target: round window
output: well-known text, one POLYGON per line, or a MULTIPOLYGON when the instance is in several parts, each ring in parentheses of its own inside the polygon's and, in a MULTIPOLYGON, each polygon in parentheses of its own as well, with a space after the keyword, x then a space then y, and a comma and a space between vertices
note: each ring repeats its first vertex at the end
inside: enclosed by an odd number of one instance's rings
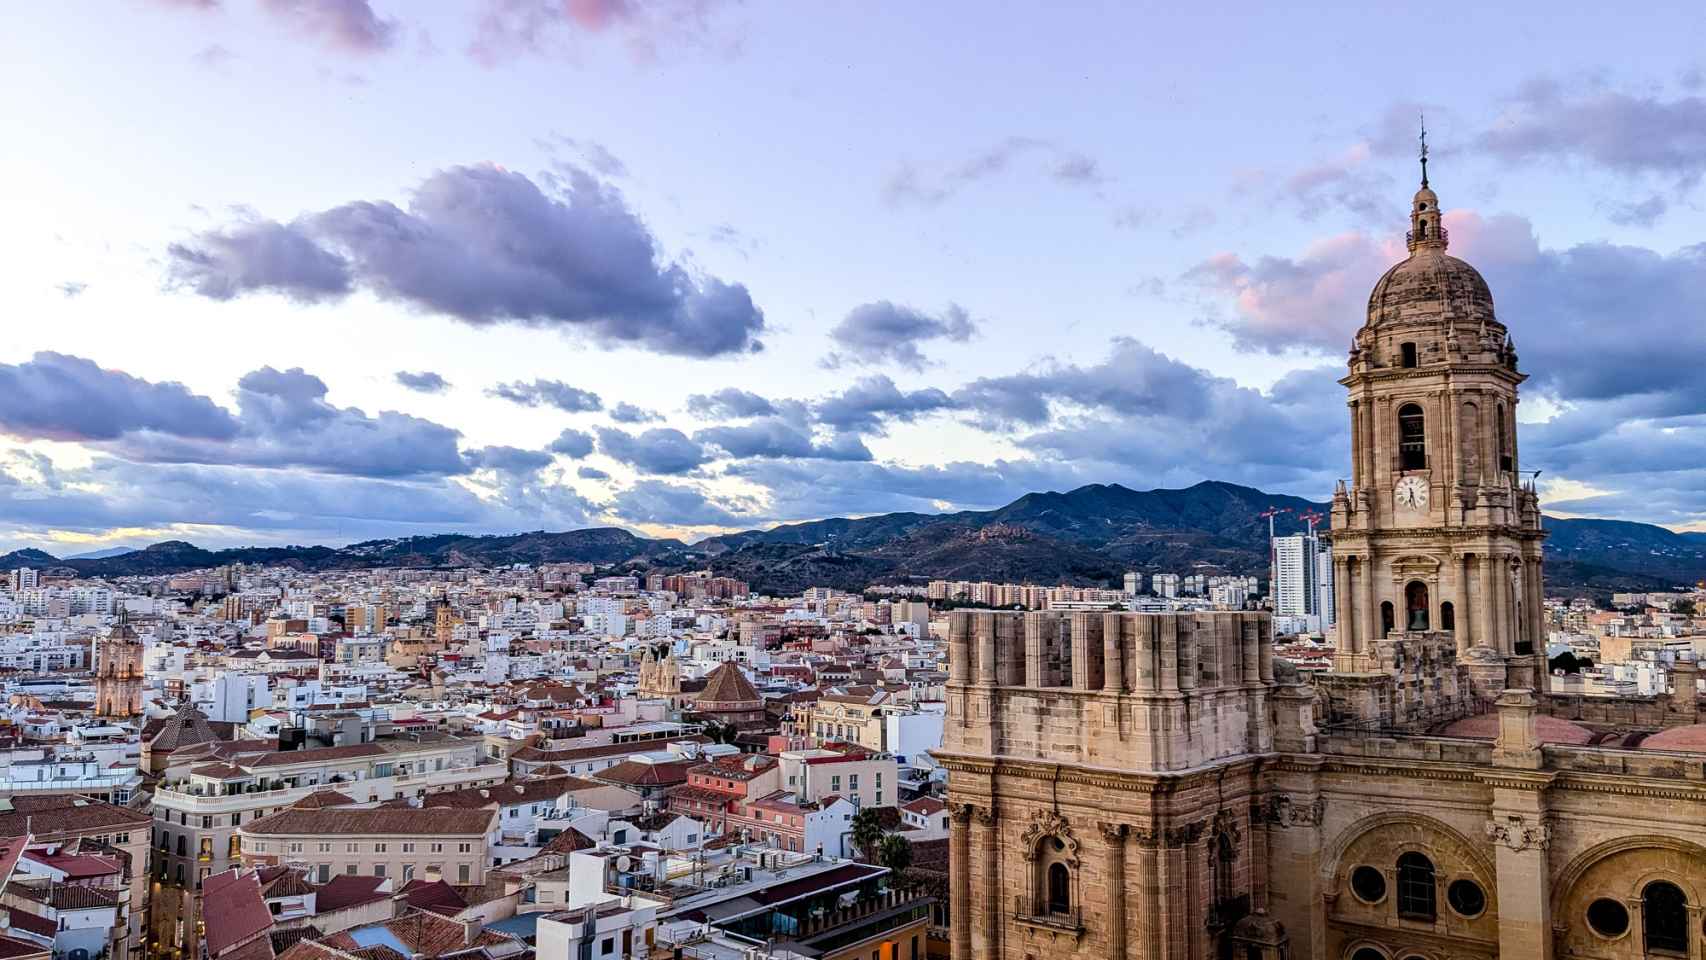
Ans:
POLYGON ((1613 939, 1621 936, 1628 931, 1629 923, 1629 916, 1626 906, 1619 901, 1607 898, 1600 898, 1590 904, 1586 913, 1587 924, 1594 932, 1604 938, 1613 939))
POLYGON ((1350 878, 1350 886, 1355 896, 1366 903, 1374 904, 1384 900, 1386 893, 1386 880, 1383 874, 1376 868, 1364 865, 1353 869, 1350 878))
POLYGON ((1486 905, 1485 893, 1474 881, 1467 879, 1457 879, 1450 884, 1447 891, 1447 899, 1452 910, 1463 917, 1472 919, 1484 912, 1486 905))
POLYGON ((1051 838, 1051 847, 1057 852, 1064 851, 1065 847, 1065 843, 1059 836, 1051 838))

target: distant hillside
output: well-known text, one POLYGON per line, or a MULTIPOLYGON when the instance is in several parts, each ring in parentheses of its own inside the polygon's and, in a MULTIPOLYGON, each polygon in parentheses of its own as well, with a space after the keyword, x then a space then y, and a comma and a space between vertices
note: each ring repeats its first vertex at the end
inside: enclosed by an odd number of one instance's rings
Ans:
MULTIPOLYGON (((115 555, 59 559, 33 549, 0 556, 0 570, 22 565, 92 576, 158 575, 237 562, 285 565, 304 570, 356 569, 381 566, 439 568, 571 561, 663 571, 709 569, 748 581, 758 590, 787 595, 814 585, 856 590, 875 583, 954 579, 1116 585, 1127 570, 1267 575, 1267 522, 1260 514, 1273 507, 1291 510, 1276 519, 1281 535, 1301 530, 1300 513, 1328 510, 1325 504, 1221 482, 1203 482, 1188 488, 1137 491, 1118 485, 1090 485, 1066 492, 1030 493, 998 509, 937 514, 897 513, 855 519, 835 518, 717 536, 689 545, 678 540, 644 538, 614 527, 487 537, 450 534, 362 542, 344 547, 298 546, 207 551, 177 540, 115 555)), ((1613 591, 1659 589, 1706 579, 1706 534, 1678 534, 1658 526, 1620 521, 1548 518, 1548 589, 1561 594, 1607 595, 1613 591)))

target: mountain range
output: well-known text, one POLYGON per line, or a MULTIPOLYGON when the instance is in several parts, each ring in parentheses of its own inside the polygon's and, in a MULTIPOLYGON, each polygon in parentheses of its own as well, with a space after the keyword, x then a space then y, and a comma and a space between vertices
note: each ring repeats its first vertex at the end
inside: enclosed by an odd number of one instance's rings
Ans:
MULTIPOLYGON (((835 518, 715 536, 692 543, 641 537, 616 527, 492 536, 445 534, 367 541, 337 548, 324 546, 247 547, 209 551, 180 540, 113 555, 61 559, 35 549, 0 555, 0 570, 20 566, 69 570, 86 577, 167 574, 232 563, 285 565, 304 570, 477 566, 576 561, 670 572, 703 568, 748 581, 755 589, 787 595, 814 585, 856 590, 872 584, 947 579, 1118 585, 1126 570, 1267 575, 1267 521, 1262 514, 1273 508, 1290 511, 1275 518, 1278 533, 1297 532, 1307 512, 1327 513, 1327 504, 1210 480, 1184 489, 1133 490, 1119 485, 1089 485, 1067 492, 1032 493, 994 510, 934 514, 893 513, 855 519, 835 518)), ((1550 592, 1603 596, 1618 590, 1658 589, 1706 580, 1706 533, 1679 533, 1654 525, 1624 521, 1547 518, 1547 580, 1550 592)))

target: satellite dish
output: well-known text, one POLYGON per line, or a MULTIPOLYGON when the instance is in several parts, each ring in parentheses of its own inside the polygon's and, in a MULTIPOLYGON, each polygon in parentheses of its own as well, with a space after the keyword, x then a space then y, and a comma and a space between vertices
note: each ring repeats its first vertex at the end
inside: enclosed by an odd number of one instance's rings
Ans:
POLYGON ((625 854, 617 858, 616 863, 617 870, 621 872, 628 872, 632 870, 633 866, 631 858, 625 854))

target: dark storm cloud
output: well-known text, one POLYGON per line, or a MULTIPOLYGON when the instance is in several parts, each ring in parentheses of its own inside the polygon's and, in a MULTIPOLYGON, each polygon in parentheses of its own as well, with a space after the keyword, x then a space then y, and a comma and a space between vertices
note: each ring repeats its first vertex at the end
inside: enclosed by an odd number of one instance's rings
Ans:
POLYGON ((169 248, 169 282, 218 300, 265 290, 309 302, 337 299, 358 288, 379 297, 476 325, 512 323, 579 331, 600 342, 683 356, 711 356, 760 350, 765 320, 743 285, 691 274, 682 265, 661 263, 657 241, 616 191, 576 168, 562 178, 560 196, 547 195, 528 178, 490 165, 441 170, 419 185, 406 211, 387 201, 354 202, 284 223, 252 219, 203 233, 169 248))
POLYGON ((583 431, 566 427, 549 446, 549 451, 575 459, 583 458, 591 454, 594 444, 591 435, 583 431))
POLYGON ((397 371, 394 375, 394 381, 412 391, 427 394, 442 393, 449 389, 450 383, 438 373, 430 371, 411 372, 407 371, 397 371))
POLYGON ((153 383, 120 371, 104 369, 88 359, 42 351, 20 364, 0 364, 0 432, 17 438, 74 441, 113 441, 127 434, 144 431, 170 436, 223 441, 237 435, 238 425, 230 413, 206 397, 194 394, 179 382, 153 383))
POLYGON ((859 305, 849 312, 829 333, 840 349, 826 357, 826 365, 833 366, 849 363, 869 365, 891 362, 915 371, 922 371, 928 362, 919 348, 922 343, 938 339, 960 343, 968 341, 977 331, 977 325, 963 308, 951 303, 938 317, 884 300, 859 305))
POLYGON ((697 442, 719 448, 727 455, 736 459, 757 458, 803 458, 862 461, 871 460, 873 456, 856 434, 838 434, 827 443, 816 443, 809 433, 781 419, 770 417, 744 424, 710 428, 696 432, 692 438, 697 442))
POLYGON ((573 386, 561 381, 537 379, 531 382, 517 381, 497 384, 487 389, 486 395, 528 407, 548 406, 570 413, 599 411, 602 407, 602 400, 597 394, 573 386))
POLYGON ((637 424, 662 421, 663 417, 655 411, 643 408, 628 402, 624 401, 618 403, 610 412, 611 419, 616 422, 628 424, 637 424))
POLYGON ((671 428, 649 429, 637 435, 615 428, 604 427, 597 430, 599 451, 611 458, 634 467, 642 473, 672 475, 687 473, 706 463, 709 458, 702 446, 678 430, 671 428))
POLYGON ((883 374, 859 379, 840 393, 829 396, 815 403, 813 410, 818 421, 844 431, 871 433, 882 433, 886 421, 911 422, 924 415, 952 409, 955 405, 953 400, 940 389, 930 388, 908 391, 898 388, 891 378, 883 374))
POLYGON ((617 494, 611 506, 611 513, 628 522, 688 526, 735 526, 754 522, 754 517, 745 511, 747 505, 730 503, 735 509, 716 503, 704 492, 695 487, 658 480, 642 480, 617 494))
POLYGON ((954 403, 990 425, 1042 425, 1052 416, 1051 401, 1127 416, 1147 416, 1189 419, 1200 415, 1217 390, 1236 389, 1232 381, 1215 377, 1203 370, 1172 359, 1133 339, 1117 338, 1107 359, 1091 366, 1049 363, 1034 371, 975 380, 954 393, 954 403))

